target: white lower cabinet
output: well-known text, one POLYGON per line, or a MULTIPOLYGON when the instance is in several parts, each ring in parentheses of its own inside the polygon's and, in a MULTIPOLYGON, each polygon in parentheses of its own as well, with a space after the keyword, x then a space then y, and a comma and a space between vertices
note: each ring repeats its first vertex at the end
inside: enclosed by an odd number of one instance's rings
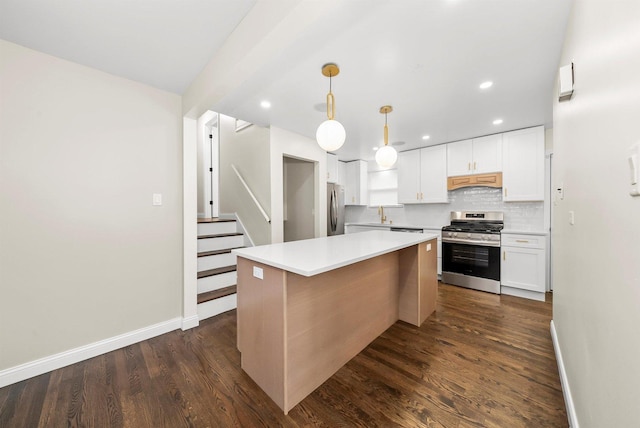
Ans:
POLYGON ((501 239, 501 293, 511 295, 543 301, 545 300, 546 284, 546 235, 511 234, 503 233, 501 239))
POLYGON ((437 234, 437 274, 441 276, 442 274, 442 232, 441 228, 439 229, 424 229, 424 234, 437 234))

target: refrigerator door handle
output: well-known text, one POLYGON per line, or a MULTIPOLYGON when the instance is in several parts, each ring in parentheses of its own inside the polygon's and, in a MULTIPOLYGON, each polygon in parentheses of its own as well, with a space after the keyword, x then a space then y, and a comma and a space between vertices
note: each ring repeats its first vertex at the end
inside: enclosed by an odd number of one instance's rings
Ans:
POLYGON ((333 189, 331 193, 330 212, 331 232, 335 232, 337 228, 337 209, 338 211, 337 202, 337 195, 335 189, 333 189))

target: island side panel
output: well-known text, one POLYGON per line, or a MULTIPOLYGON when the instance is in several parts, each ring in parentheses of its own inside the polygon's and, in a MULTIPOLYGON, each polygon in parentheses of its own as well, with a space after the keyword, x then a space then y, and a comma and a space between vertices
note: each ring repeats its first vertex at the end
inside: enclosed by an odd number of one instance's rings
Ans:
POLYGON ((241 353, 241 367, 267 394, 283 410, 285 406, 285 356, 286 276, 283 270, 246 259, 238 256, 237 263, 238 280, 237 285, 237 313, 238 347, 241 353), (253 273, 254 266, 262 270, 263 279, 256 278, 253 273))
POLYGON ((286 413, 330 377, 398 320, 398 252, 393 252, 315 276, 308 277, 287 273, 287 344, 287 397, 286 413))
POLYGON ((419 245, 415 245, 399 251, 399 319, 403 321, 414 325, 419 326, 419 282, 420 278, 419 273, 419 245))
POLYGON ((418 245, 419 265, 420 289, 419 326, 436 310, 438 290, 437 267, 437 238, 418 245))
POLYGON ((399 251, 399 262, 400 266, 399 277, 399 319, 419 327, 429 315, 434 312, 437 298, 437 240, 434 239, 399 251))

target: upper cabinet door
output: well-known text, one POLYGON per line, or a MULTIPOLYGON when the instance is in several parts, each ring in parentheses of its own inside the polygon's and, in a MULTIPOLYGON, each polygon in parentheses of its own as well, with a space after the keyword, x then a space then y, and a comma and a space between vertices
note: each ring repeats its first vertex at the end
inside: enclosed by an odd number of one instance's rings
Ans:
POLYGON ((447 150, 447 176, 456 176, 472 174, 472 159, 473 151, 472 140, 465 140, 446 144, 447 150))
POLYGON ((444 144, 435 146, 424 148, 420 150, 420 160, 421 164, 420 173, 421 203, 448 203, 447 178, 447 148, 444 144))
POLYGON ((420 150, 413 150, 398 153, 397 167, 398 179, 398 203, 420 203, 420 165, 421 159, 420 154, 420 150))
POLYGON ((503 201, 544 201, 544 126, 503 133, 503 201))
POLYGON ((368 171, 367 162, 360 160, 359 160, 346 163, 345 201, 345 205, 368 205, 368 185, 367 181, 368 177, 368 171))
POLYGON ((338 183, 338 160, 337 155, 333 154, 327 153, 327 183, 338 183))
POLYGON ((472 171, 472 174, 482 174, 502 171, 502 154, 503 134, 498 134, 473 139, 473 159, 471 167, 472 171))

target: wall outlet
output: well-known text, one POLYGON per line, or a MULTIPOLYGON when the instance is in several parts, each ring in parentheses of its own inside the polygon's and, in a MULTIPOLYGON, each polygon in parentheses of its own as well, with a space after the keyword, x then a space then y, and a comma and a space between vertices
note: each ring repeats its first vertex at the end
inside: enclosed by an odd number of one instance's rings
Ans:
POLYGON ((152 202, 153 206, 161 206, 162 204, 162 194, 160 194, 154 193, 153 195, 152 202))
POLYGON ((569 211, 569 223, 570 225, 574 225, 575 223, 575 215, 574 211, 569 211))
POLYGON ((431 243, 427 243, 426 247, 426 251, 428 252, 431 251, 431 247, 432 247, 431 243))
POLYGON ((253 276, 259 279, 263 279, 263 269, 255 266, 253 268, 253 276))

